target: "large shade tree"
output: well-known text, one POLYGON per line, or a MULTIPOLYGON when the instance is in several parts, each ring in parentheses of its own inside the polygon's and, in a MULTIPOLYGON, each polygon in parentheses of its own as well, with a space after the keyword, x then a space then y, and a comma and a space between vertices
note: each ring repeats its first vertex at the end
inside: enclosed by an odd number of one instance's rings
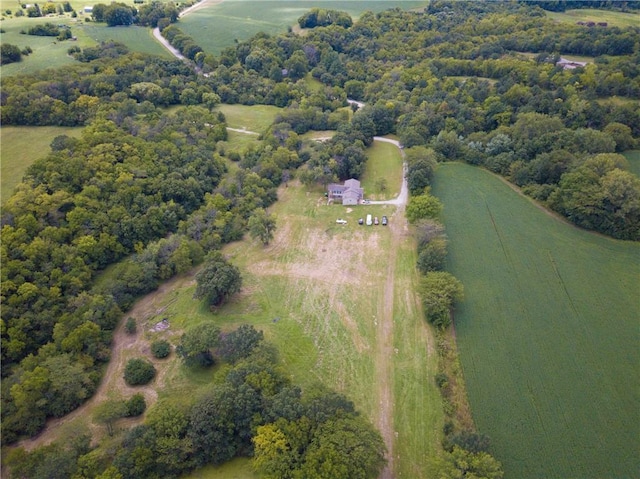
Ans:
POLYGON ((207 259, 202 269, 196 276, 197 285, 194 297, 197 299, 205 299, 210 306, 218 306, 222 304, 232 295, 240 291, 242 283, 242 278, 238 268, 229 263, 219 252, 214 252, 207 259))

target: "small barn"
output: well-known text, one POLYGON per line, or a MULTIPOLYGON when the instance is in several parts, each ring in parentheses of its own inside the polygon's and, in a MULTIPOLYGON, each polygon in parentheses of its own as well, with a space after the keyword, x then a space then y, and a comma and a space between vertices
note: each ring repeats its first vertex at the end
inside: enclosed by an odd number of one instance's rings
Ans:
POLYGON ((333 183, 328 185, 328 199, 335 201, 339 201, 344 205, 356 205, 360 203, 364 196, 364 190, 360 186, 360 182, 355 179, 349 179, 343 184, 339 184, 333 183))

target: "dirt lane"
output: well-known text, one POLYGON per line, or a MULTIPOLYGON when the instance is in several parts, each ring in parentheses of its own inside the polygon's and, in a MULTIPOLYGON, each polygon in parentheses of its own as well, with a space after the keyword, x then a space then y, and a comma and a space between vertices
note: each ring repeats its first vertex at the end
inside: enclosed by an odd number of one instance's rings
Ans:
MULTIPOLYGON (((396 435, 394 424, 394 365, 394 321, 395 273, 399 247, 407 228, 404 212, 408 196, 407 182, 405 173, 400 195, 395 200, 376 202, 396 205, 397 208, 389 222, 388 227, 392 234, 388 260, 388 266, 382 303, 378 309, 379 313, 377 328, 377 340, 375 356, 375 360, 377 375, 377 392, 379 407, 377 425, 387 448, 387 465, 380 474, 380 479, 394 479, 394 443, 396 435)), ((376 136, 375 140, 393 143, 399 148, 400 144, 396 141, 376 136)))

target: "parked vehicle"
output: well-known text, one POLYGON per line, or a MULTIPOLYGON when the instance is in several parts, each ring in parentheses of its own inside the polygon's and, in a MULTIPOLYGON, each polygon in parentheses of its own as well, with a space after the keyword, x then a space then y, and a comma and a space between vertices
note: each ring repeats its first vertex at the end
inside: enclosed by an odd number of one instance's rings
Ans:
POLYGON ((368 214, 366 218, 366 225, 368 226, 372 225, 372 215, 370 214, 368 214))
POLYGON ((379 225, 379 220, 377 216, 374 219, 374 223, 375 225, 379 225))
POLYGON ((339 224, 347 224, 347 221, 343 219, 340 218, 336 220, 336 223, 339 224))
POLYGON ((359 225, 363 225, 364 224, 364 220, 363 218, 359 218, 358 223, 359 225))
POLYGON ((368 204, 366 205, 370 204, 370 200, 362 200, 362 204, 368 204))
POLYGON ((388 225, 388 220, 387 216, 382 216, 382 225, 388 225))

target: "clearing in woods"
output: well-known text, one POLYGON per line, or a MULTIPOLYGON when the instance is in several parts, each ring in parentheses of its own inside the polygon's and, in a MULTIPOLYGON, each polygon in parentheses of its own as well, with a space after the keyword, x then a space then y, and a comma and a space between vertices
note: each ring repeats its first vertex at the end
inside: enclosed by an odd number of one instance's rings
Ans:
MULTIPOLYGON (((439 451, 443 420, 440 395, 433 380, 437 364, 432 334, 425 322, 415 290, 417 282, 415 243, 406 226, 402 205, 373 205, 349 207, 327 205, 321 189, 310 190, 293 181, 279 189, 279 200, 271 209, 278 219, 274 240, 266 247, 249 239, 226 246, 222 252, 243 272, 243 289, 230 304, 213 313, 193 298, 194 289, 193 274, 172 280, 138 302, 124 317, 136 317, 138 331, 135 337, 125 335, 123 319, 115 335, 112 359, 99 390, 89 402, 70 415, 51 423, 45 432, 26 446, 42 445, 57 437, 56 431, 74 418, 96 431, 104 433, 97 426, 88 424, 98 401, 142 391, 149 403, 196 395, 215 380, 211 373, 187 370, 173 354, 168 360, 154 361, 159 377, 149 386, 133 391, 122 382, 122 372, 127 359, 141 355, 151 359, 149 345, 154 339, 167 338, 174 346, 183 330, 200 322, 214 320, 224 330, 249 322, 265 332, 266 338, 278 347, 283 364, 294 382, 308 389, 319 383, 344 393, 381 432, 389 450, 389 464, 380 478, 428 477, 429 459, 439 451), (389 226, 359 226, 357 219, 368 214, 389 216, 389 226), (170 326, 166 331, 150 332, 152 327, 166 317, 170 326), (346 218, 347 225, 335 224, 338 217, 346 218)), ((219 468, 205 468, 189 476, 193 478, 253 477, 246 474, 248 460, 241 458, 219 468)), ((385 156, 371 153, 371 162, 384 161, 385 156)))
POLYGON ((633 477, 637 475, 640 414, 638 403, 640 356, 639 304, 640 243, 618 241, 579 229, 545 212, 497 177, 484 170, 464 164, 442 164, 436 174, 432 192, 443 201, 445 226, 450 239, 448 268, 465 285, 465 299, 455 311, 457 342, 474 419, 480 432, 490 435, 494 454, 504 464, 505 476, 523 478, 569 478, 633 477))

